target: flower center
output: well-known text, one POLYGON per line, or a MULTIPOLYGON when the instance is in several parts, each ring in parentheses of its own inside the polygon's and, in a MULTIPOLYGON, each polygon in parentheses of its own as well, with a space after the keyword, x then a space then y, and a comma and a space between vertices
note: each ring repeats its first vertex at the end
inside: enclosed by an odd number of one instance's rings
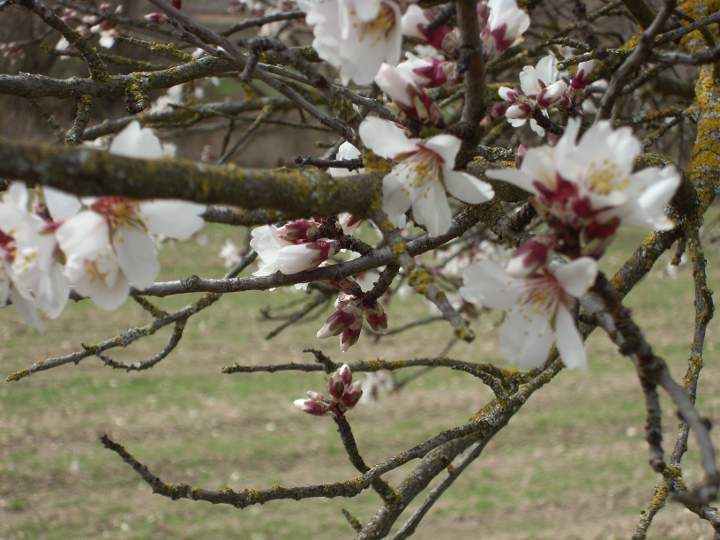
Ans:
POLYGON ((377 16, 371 21, 362 24, 361 35, 365 34, 374 38, 374 42, 376 43, 387 36, 395 26, 396 23, 394 10, 387 3, 381 3, 377 16))
POLYGON ((521 299, 521 303, 538 312, 553 313, 555 310, 563 292, 556 279, 550 274, 546 272, 526 281, 525 291, 521 299))
POLYGON ((413 154, 405 160, 406 166, 412 170, 410 185, 416 188, 420 188, 428 186, 430 182, 443 182, 443 179, 441 166, 444 161, 442 157, 435 152, 421 145, 418 145, 418 151, 413 154))
POLYGON ((104 216, 108 221, 110 225, 114 228, 120 225, 141 225, 137 215, 137 203, 134 201, 125 197, 114 196, 100 198, 92 204, 91 208, 98 213, 104 216))
POLYGON ((588 181, 590 189, 597 194, 606 195, 614 191, 620 191, 626 188, 629 184, 629 180, 627 176, 623 176, 619 170, 617 165, 606 159, 599 164, 595 162, 591 163, 588 170, 588 181))

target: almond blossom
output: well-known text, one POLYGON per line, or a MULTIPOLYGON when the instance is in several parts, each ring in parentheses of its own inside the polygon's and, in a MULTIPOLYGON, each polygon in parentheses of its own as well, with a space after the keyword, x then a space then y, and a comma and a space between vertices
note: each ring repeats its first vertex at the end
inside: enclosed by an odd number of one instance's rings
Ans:
POLYGON ((426 140, 409 138, 400 127, 392 122, 373 117, 364 120, 359 129, 361 139, 370 150, 382 157, 394 160, 396 164, 383 180, 383 210, 394 225, 399 227, 405 225, 405 213, 412 207, 415 222, 426 227, 430 235, 441 235, 449 230, 452 216, 445 189, 462 201, 473 204, 477 204, 491 200, 494 194, 491 186, 469 174, 454 170, 455 159, 462 142, 452 135, 438 135, 426 140))
POLYGON ((351 79, 358 84, 371 84, 382 62, 396 64, 400 58, 402 41, 401 16, 399 5, 393 0, 298 0, 299 8, 307 13, 306 22, 313 27, 314 36, 313 47, 323 59, 340 69, 340 75, 344 85, 351 79))
MULTIPOLYGON (((386 63, 382 64, 375 78, 375 82, 400 110, 409 117, 420 121, 437 125, 442 125, 442 115, 440 110, 429 95, 424 92, 421 85, 429 86, 430 82, 429 77, 423 76, 415 72, 416 68, 428 67, 430 72, 434 69, 432 64, 427 67, 424 63, 421 67, 417 62, 410 63, 404 62, 396 67, 386 63)), ((436 80, 444 74, 438 69, 439 73, 434 74, 430 73, 436 80)))
MULTIPOLYGON (((104 309, 116 309, 127 298, 131 284, 140 289, 152 285, 160 270, 155 243, 148 233, 164 237, 182 240, 187 239, 205 224, 201 216, 205 209, 203 205, 175 200, 156 200, 140 201, 118 196, 80 199, 53 189, 45 188, 45 198, 51 216, 59 225, 55 234, 59 245, 66 258, 65 274, 74 288, 80 293, 89 296, 95 304, 104 309)), ((132 122, 112 141, 110 153, 130 157, 152 159, 163 157, 164 151, 160 142, 149 129, 141 128, 137 122, 132 122)))
POLYGON ((20 183, 12 183, 0 203, 0 305, 6 305, 10 300, 18 313, 25 322, 42 329, 43 324, 38 315, 38 310, 51 318, 57 318, 65 307, 69 293, 69 287, 63 275, 61 266, 55 258, 55 250, 56 244, 51 227, 39 216, 28 210, 29 200, 27 189, 20 183))
POLYGON ((484 261, 466 268, 460 293, 465 300, 487 307, 509 311, 500 329, 500 345, 503 356, 523 368, 537 368, 543 365, 554 342, 557 347, 563 362, 568 368, 586 367, 586 355, 581 337, 574 322, 572 311, 576 299, 583 295, 594 283, 598 269, 596 261, 588 257, 582 257, 567 263, 553 263, 539 267, 526 275, 513 275, 505 268, 492 261, 484 261))
POLYGON ((526 12, 518 8, 516 0, 491 0, 478 4, 478 14, 482 23, 482 33, 484 52, 489 55, 500 53, 520 41, 523 33, 529 28, 530 18, 526 12))
POLYGON ((334 240, 319 238, 318 233, 319 224, 312 220, 297 220, 280 227, 266 225, 252 229, 250 245, 258 254, 258 270, 254 272, 254 276, 265 276, 280 272, 284 274, 292 274, 311 269, 316 267, 338 251, 338 242, 334 240))
POLYGON ((438 25, 433 30, 428 30, 428 26, 432 21, 428 15, 429 11, 422 8, 416 4, 410 4, 401 18, 401 26, 403 35, 419 40, 439 50, 444 50, 449 52, 455 49, 459 46, 459 40, 455 32, 447 25, 438 25))
POLYGON ((520 89, 502 87, 498 90, 498 94, 508 106, 505 113, 508 122, 514 127, 522 127, 529 118, 531 127, 540 137, 544 136, 545 132, 532 117, 536 109, 540 108, 543 114, 547 116, 546 109, 556 105, 569 105, 569 99, 566 95, 568 88, 567 83, 560 78, 560 73, 557 68, 557 60, 554 55, 549 54, 539 60, 536 66, 525 66, 519 75, 520 81, 520 89))
POLYGON ((634 162, 642 150, 641 142, 634 136, 630 128, 613 129, 609 121, 597 122, 576 142, 581 123, 579 119, 571 119, 564 133, 554 147, 544 146, 527 150, 520 169, 487 170, 488 177, 509 182, 531 193, 536 206, 553 223, 582 232, 584 239, 589 241, 610 239, 620 223, 639 225, 659 229, 672 228, 672 222, 665 214, 664 209, 679 186, 680 176, 673 166, 646 168, 633 173, 634 162))

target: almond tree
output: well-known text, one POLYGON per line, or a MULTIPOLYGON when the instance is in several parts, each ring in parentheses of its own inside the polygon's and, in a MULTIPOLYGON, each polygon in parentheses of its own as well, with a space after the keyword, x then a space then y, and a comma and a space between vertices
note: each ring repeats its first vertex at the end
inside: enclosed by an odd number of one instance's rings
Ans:
POLYGON ((444 320, 449 344, 435 356, 397 361, 371 360, 345 364, 316 349, 313 362, 227 366, 225 374, 288 371, 325 372, 328 388, 293 402, 302 412, 332 419, 356 474, 341 482, 324 482, 321 470, 312 484, 232 491, 168 483, 108 435, 100 439, 160 495, 244 507, 280 499, 353 497, 370 488, 379 496, 377 513, 364 524, 347 512, 349 534, 361 539, 410 537, 440 497, 534 394, 563 371, 588 364, 583 341, 597 328, 633 363, 644 397, 649 464, 659 474, 655 492, 632 538, 644 539, 655 515, 669 498, 708 522, 720 539, 720 517, 715 507, 720 481, 709 423, 694 406, 706 333, 713 311, 700 230, 720 184, 719 3, 708 0, 666 1, 618 0, 595 6, 576 1, 444 0, 236 0, 229 6, 237 23, 215 30, 198 22, 180 1, 149 0, 143 17, 123 12, 123 4, 37 0, 0 0, 0 21, 30 13, 45 30, 1 45, 6 63, 19 62, 30 46, 48 56, 42 67, 65 62, 72 76, 56 77, 46 73, 0 74, 0 94, 28 104, 48 127, 43 142, 0 139, 0 174, 5 180, 0 209, 0 302, 39 329, 61 316, 68 298, 109 311, 132 299, 155 319, 67 355, 41 360, 7 377, 9 382, 93 358, 113 369, 136 371, 154 367, 182 345, 183 330, 197 312, 210 308, 222 295, 302 285, 309 292, 270 337, 336 301, 317 338, 339 336, 343 352, 361 339, 374 339, 378 358, 383 356, 383 334, 444 320), (358 372, 379 384, 384 374, 420 366, 460 370, 492 389, 495 397, 470 418, 375 464, 365 463, 349 422, 350 410, 363 404, 358 372), (672 246, 692 259, 696 316, 686 375, 678 383, 622 300, 672 246), (246 250, 228 242, 222 251, 230 270, 225 277, 158 281, 157 245, 163 238, 189 239, 208 222, 251 228, 246 250), (244 167, 242 150, 262 127, 274 130, 279 141, 297 128, 326 147, 314 156, 272 156, 286 166, 264 169, 244 167), (499 331, 501 355, 521 369, 507 370, 477 358, 453 359, 448 356, 457 340, 474 341, 473 320, 493 309, 509 311, 499 331), (645 226, 649 234, 614 276, 606 276, 597 265, 620 229, 629 224, 645 226), (404 286, 425 297, 440 315, 394 327, 384 308, 404 286), (127 364, 109 354, 166 327, 174 328, 165 347, 151 358, 127 364), (174 141, 198 128, 224 133, 220 145, 206 147, 201 162, 175 158, 174 141), (671 452, 663 445, 659 392, 669 395, 683 424, 671 452), (697 441, 704 478, 697 486, 685 486, 681 463, 691 431, 697 441), (203 99, 202 89, 218 78, 236 81, 237 94, 220 103, 203 99), (152 298, 205 292, 199 300, 169 314, 154 305, 152 298), (399 484, 390 484, 386 474, 412 461, 414 468, 399 484), (410 516, 404 511, 420 495, 425 499, 410 516), (679 140, 679 129, 694 133, 692 141, 679 140), (376 242, 357 232, 375 229, 376 242))

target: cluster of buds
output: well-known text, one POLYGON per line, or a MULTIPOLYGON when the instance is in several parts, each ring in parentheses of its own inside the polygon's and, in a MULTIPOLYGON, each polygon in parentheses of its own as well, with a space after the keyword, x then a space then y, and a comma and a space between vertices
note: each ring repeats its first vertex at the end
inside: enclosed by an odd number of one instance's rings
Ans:
POLYGON ((360 399, 363 393, 361 382, 352 382, 352 372, 348 364, 344 364, 329 377, 328 388, 329 398, 315 391, 307 391, 307 399, 299 399, 294 401, 294 405, 302 411, 315 416, 322 416, 330 412, 334 414, 342 414, 356 405, 360 399))
POLYGON ((317 337, 321 339, 339 335, 341 348, 344 353, 359 340, 364 321, 366 320, 371 329, 376 332, 383 332, 387 327, 387 316, 382 306, 377 300, 362 295, 356 296, 342 291, 337 298, 334 311, 317 333, 317 337))
MULTIPOLYGON (((544 116, 549 116, 549 111, 554 108, 571 109, 581 100, 584 88, 589 84, 590 74, 594 66, 593 60, 580 63, 575 73, 568 82, 558 70, 556 58, 551 54, 540 59, 535 66, 525 66, 520 74, 520 89, 501 87, 498 92, 502 102, 496 103, 491 114, 496 117, 504 115, 510 124, 517 128, 524 125, 527 120, 532 118, 539 109, 544 116)), ((544 131, 531 119, 531 126, 537 134, 544 137, 544 131)))

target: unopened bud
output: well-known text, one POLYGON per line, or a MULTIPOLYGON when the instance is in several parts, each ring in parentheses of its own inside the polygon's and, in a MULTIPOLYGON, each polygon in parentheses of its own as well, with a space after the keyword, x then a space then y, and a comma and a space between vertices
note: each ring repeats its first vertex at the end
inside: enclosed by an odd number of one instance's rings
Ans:
POLYGON ((316 221, 307 219, 299 219, 287 223, 278 229, 278 233, 281 238, 289 242, 295 243, 300 242, 311 241, 317 239, 319 229, 319 225, 316 221))
POLYGON ((151 12, 144 15, 144 19, 149 22, 159 24, 163 23, 167 21, 167 17, 164 13, 158 12, 151 12))
POLYGON ((358 381, 346 387, 345 391, 340 400, 340 402, 344 407, 346 409, 350 409, 354 407, 362 396, 362 383, 358 381))
POLYGON ((352 372, 347 364, 344 364, 334 372, 330 377, 328 383, 328 390, 331 396, 336 400, 340 400, 347 387, 352 383, 352 372))
POLYGON ((567 85, 564 81, 560 80, 542 89, 537 98, 538 105, 544 108, 548 108, 555 104, 563 98, 568 89, 567 85))
POLYGON ((573 89, 578 90, 582 89, 588 85, 590 75, 593 69, 595 64, 595 60, 590 60, 583 62, 579 63, 576 71, 574 75, 571 80, 571 85, 573 89))
POLYGON ((317 416, 321 416, 326 414, 329 410, 329 406, 327 403, 310 399, 298 399, 293 402, 293 405, 302 411, 309 414, 317 416))
POLYGON ((532 115, 533 110, 531 106, 525 103, 519 103, 509 106, 505 112, 506 118, 511 119, 522 119, 527 118, 532 115))
POLYGON ((381 332, 387 329, 387 316, 382 306, 377 301, 372 305, 364 308, 365 319, 374 332, 381 332))

